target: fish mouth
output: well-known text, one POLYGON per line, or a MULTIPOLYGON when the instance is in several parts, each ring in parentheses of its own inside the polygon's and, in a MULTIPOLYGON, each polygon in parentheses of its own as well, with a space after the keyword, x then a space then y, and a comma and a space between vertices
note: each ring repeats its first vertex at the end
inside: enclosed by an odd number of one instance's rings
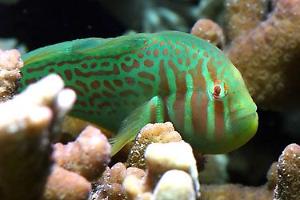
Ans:
POLYGON ((235 110, 230 111, 230 116, 231 117, 227 118, 232 120, 230 121, 243 120, 247 118, 253 118, 257 117, 257 106, 254 104, 250 105, 252 106, 246 108, 242 108, 235 110))
POLYGON ((256 133, 258 126, 258 119, 257 108, 255 104, 253 105, 250 106, 252 107, 241 108, 237 110, 231 111, 228 118, 227 123, 228 126, 235 132, 245 132, 243 133, 249 135, 253 135, 256 133))
POLYGON ((231 117, 229 117, 228 124, 231 128, 232 131, 237 134, 239 133, 243 133, 245 137, 251 137, 256 133, 258 126, 258 115, 256 111, 256 107, 255 105, 255 109, 251 109, 247 108, 241 109, 237 111, 231 112, 231 117))

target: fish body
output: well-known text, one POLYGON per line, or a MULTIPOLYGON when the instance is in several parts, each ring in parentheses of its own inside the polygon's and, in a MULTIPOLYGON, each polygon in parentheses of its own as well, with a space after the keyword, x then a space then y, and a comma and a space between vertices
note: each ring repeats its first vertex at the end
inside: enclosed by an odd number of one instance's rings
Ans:
POLYGON ((23 77, 20 82, 21 90, 31 83, 51 73, 57 73, 64 79, 66 86, 74 90, 77 95, 77 100, 70 114, 76 117, 98 124, 103 127, 118 133, 113 146, 113 155, 122 148, 125 144, 134 139, 139 130, 148 123, 171 121, 186 141, 203 153, 223 153, 231 151, 246 143, 256 132, 258 121, 256 106, 249 93, 239 72, 225 55, 213 45, 190 34, 172 31, 149 34, 137 34, 106 39, 94 38, 81 39, 52 45, 32 51, 22 57, 25 65, 21 70, 23 77))

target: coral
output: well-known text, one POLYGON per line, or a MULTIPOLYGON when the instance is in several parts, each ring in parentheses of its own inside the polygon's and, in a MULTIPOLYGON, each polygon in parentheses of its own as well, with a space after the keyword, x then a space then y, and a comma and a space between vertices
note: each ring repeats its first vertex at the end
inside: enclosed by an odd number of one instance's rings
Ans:
MULTIPOLYGON (((124 164, 119 162, 112 166, 111 168, 107 167, 106 171, 103 174, 100 180, 95 183, 96 186, 95 186, 93 191, 89 199, 91 200, 110 199, 119 200, 127 199, 127 196, 123 187, 122 184, 126 176, 132 176, 137 177, 141 179, 145 176, 145 174, 144 170, 138 168, 132 167, 126 168, 124 164)), ((136 189, 140 188, 141 187, 137 187, 136 189)))
POLYGON ((191 34, 206 40, 213 44, 221 49, 223 49, 223 48, 225 44, 225 40, 222 28, 217 24, 211 20, 209 19, 199 19, 194 25, 191 30, 191 34))
POLYGON ((297 75, 299 72, 299 68, 297 62, 300 50, 300 0, 277 0, 273 11, 266 20, 258 24, 258 26, 234 39, 227 50, 228 56, 241 72, 256 103, 260 106, 270 109, 276 110, 290 107, 290 105, 296 105, 299 99, 299 89, 298 85, 299 79, 297 75), (287 102, 285 97, 289 97, 287 102))
POLYGON ((300 146, 296 144, 289 144, 284 150, 279 158, 277 168, 278 178, 277 185, 275 189, 274 198, 274 200, 298 200, 300 196, 300 146))
POLYGON ((131 176, 126 176, 124 180, 123 185, 127 194, 130 199, 147 199, 152 198, 156 196, 156 198, 162 198, 155 195, 161 195, 172 196, 173 199, 176 198, 173 193, 175 188, 181 188, 176 194, 180 195, 185 194, 185 197, 180 196, 181 199, 194 199, 200 196, 199 190, 198 173, 195 159, 193 155, 192 149, 189 144, 182 141, 177 142, 161 143, 155 143, 149 144, 146 150, 145 155, 145 159, 147 167, 146 176, 142 178, 137 177, 133 175, 131 176), (165 174, 175 169, 175 170, 179 170, 182 172, 174 172, 170 174, 175 173, 182 177, 185 181, 187 177, 181 173, 186 172, 189 176, 192 183, 191 185, 180 185, 187 183, 183 181, 178 183, 174 178, 170 185, 170 180, 168 177, 171 175, 165 174), (165 177, 162 181, 161 177, 165 177), (189 189, 186 187, 189 186, 189 189))
POLYGON ((191 146, 183 141, 181 139, 180 135, 174 130, 173 125, 169 122, 165 123, 148 124, 140 131, 140 135, 135 140, 143 141, 139 145, 145 155, 143 159, 145 164, 145 171, 135 167, 127 167, 122 163, 117 163, 110 168, 106 169, 99 181, 96 182, 93 191, 89 198, 90 200, 109 199, 194 199, 200 196, 199 190, 200 186, 198 180, 198 173, 196 163, 191 146), (151 143, 154 142, 165 142, 163 143, 151 143))
POLYGON ((24 65, 20 58, 20 53, 16 50, 12 50, 2 51, 0 48, 0 102, 2 102, 10 98, 16 89, 17 85, 16 83, 18 79, 20 79, 21 76, 19 72, 20 68, 24 65))
POLYGON ((247 200, 271 200, 272 198, 273 192, 272 190, 268 190, 265 186, 257 187, 248 187, 235 184, 226 184, 222 185, 201 185, 201 200, 214 200, 218 199, 227 200, 242 200, 240 199, 247 200))
POLYGON ((4 103, 0 104, 1 115, 0 116, 0 144, 1 148, 0 155, 0 199, 12 200, 17 199, 38 199, 41 197, 46 180, 48 174, 51 166, 51 142, 55 137, 53 130, 55 130, 57 120, 61 120, 61 118, 71 107, 75 100, 75 93, 68 89, 63 89, 63 82, 61 78, 55 75, 51 75, 28 87, 22 94, 15 96, 15 98, 4 103))
POLYGON ((277 165, 279 163, 275 162, 274 161, 271 166, 267 173, 267 185, 269 190, 274 190, 278 181, 277 165))
POLYGON ((61 167, 54 165, 52 168, 51 174, 48 178, 46 189, 44 193, 43 198, 45 200, 62 200, 66 199, 71 200, 86 200, 91 189, 91 185, 86 179, 79 175, 73 172, 66 170, 61 167))
POLYGON ((105 168, 110 161, 110 151, 111 147, 106 138, 99 130, 91 126, 87 126, 81 133, 76 140, 65 145, 57 142, 54 146, 54 150, 53 157, 56 163, 60 166, 70 171, 76 172, 87 179, 91 181, 96 179, 96 178, 100 177, 105 168))
POLYGON ((151 143, 165 143, 172 142, 181 141, 182 139, 180 135, 176 130, 175 132, 173 125, 169 122, 165 122, 167 123, 162 123, 148 124, 144 127, 142 128, 138 134, 130 151, 127 162, 127 165, 144 169, 146 165, 145 163, 144 154, 146 147, 151 143))
POLYGON ((257 26, 262 20, 264 16, 266 9, 267 4, 267 0, 226 0, 226 21, 228 21, 227 26, 227 36, 229 40, 232 40, 237 37, 251 30, 257 26))
POLYGON ((199 180, 201 183, 208 184, 221 184, 225 183, 228 179, 228 175, 227 168, 229 161, 227 155, 221 154, 219 155, 206 155, 204 156, 205 162, 204 168, 199 174, 199 180))
POLYGON ((158 182, 153 193, 153 199, 160 200, 171 200, 175 199, 186 200, 191 200, 195 199, 195 191, 193 187, 193 181, 190 175, 187 173, 183 171, 179 170, 170 170, 165 173, 158 182), (179 184, 174 184, 174 182, 177 183, 181 183, 179 184))

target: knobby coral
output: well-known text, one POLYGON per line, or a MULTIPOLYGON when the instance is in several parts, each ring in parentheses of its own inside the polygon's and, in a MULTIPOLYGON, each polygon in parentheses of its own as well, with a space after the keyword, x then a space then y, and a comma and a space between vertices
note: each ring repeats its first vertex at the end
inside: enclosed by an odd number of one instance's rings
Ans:
POLYGON ((12 50, 2 51, 0 48, 0 102, 2 102, 10 98, 16 89, 17 85, 16 83, 17 81, 21 76, 19 72, 20 68, 23 66, 23 62, 20 58, 20 53, 16 50, 12 50))
POLYGON ((0 104, 1 115, 0 116, 0 144, 1 148, 0 155, 0 199, 14 200, 15 199, 38 199, 41 197, 48 173, 51 166, 51 162, 50 158, 51 152, 51 141, 54 137, 52 134, 56 125, 54 122, 64 115, 72 106, 75 100, 75 93, 68 89, 63 89, 63 80, 56 75, 52 75, 31 86, 21 94, 16 96, 15 98, 4 103, 0 104))
POLYGON ((299 199, 300 195, 300 146, 296 144, 289 144, 284 150, 278 161, 277 169, 278 177, 277 185, 275 189, 275 191, 274 200, 295 200, 299 199))

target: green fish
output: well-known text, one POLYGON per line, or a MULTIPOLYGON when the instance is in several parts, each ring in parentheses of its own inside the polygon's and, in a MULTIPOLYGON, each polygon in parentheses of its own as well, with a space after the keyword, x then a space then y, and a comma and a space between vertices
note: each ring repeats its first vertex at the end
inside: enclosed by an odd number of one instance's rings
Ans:
POLYGON ((149 34, 144 33, 105 39, 95 38, 80 39, 47 46, 28 53, 22 56, 25 65, 21 70, 23 76, 20 82, 20 90, 50 73, 57 73, 63 78, 67 87, 73 89, 76 93, 78 98, 70 114, 81 119, 95 123, 107 129, 118 133, 113 141, 112 154, 116 154, 124 145, 133 140, 140 129, 148 123, 171 121, 176 129, 181 133, 184 140, 203 153, 212 154, 229 152, 243 145, 255 135, 258 124, 257 108, 251 97, 239 72, 225 55, 217 48, 209 43, 190 34, 172 31, 149 34))

